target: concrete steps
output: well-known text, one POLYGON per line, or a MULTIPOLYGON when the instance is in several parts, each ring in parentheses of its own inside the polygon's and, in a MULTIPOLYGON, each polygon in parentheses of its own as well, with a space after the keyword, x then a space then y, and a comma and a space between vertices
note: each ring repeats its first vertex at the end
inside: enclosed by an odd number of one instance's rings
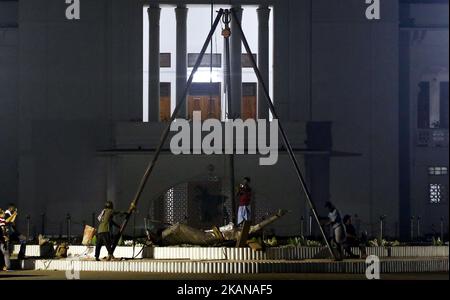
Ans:
MULTIPOLYGON (((324 259, 304 260, 300 261, 290 260, 251 260, 247 261, 227 260, 165 260, 141 259, 114 261, 101 261, 65 259, 56 260, 32 259, 17 262, 20 269, 43 270, 73 271, 132 272, 171 273, 184 273, 188 274, 199 273, 224 274, 245 274, 268 273, 339 273, 364 274, 369 265, 363 260, 347 260, 339 262, 324 259)), ((388 258, 380 260, 380 273, 411 273, 434 272, 449 272, 449 262, 448 257, 436 257, 434 258, 388 258)))
MULTIPOLYGON (((279 247, 269 248, 264 252, 257 252, 247 248, 215 247, 148 247, 144 248, 140 246, 133 247, 129 246, 118 246, 114 253, 115 257, 122 258, 151 258, 161 260, 171 259, 188 260, 293 260, 297 260, 328 257, 328 250, 324 247, 279 247)), ((394 247, 390 248, 380 247, 366 247, 367 255, 375 255, 379 257, 449 257, 449 246, 408 246, 406 247, 394 247)), ((68 252, 68 256, 74 258, 93 258, 95 247, 77 246, 69 246, 68 252)), ((29 245, 26 249, 26 256, 31 257, 40 257, 40 250, 38 245, 29 245)), ((107 256, 107 252, 104 246, 101 252, 101 257, 107 256)), ((353 252, 359 255, 359 249, 354 248, 353 252)), ((19 246, 15 246, 15 253, 19 252, 19 246)))

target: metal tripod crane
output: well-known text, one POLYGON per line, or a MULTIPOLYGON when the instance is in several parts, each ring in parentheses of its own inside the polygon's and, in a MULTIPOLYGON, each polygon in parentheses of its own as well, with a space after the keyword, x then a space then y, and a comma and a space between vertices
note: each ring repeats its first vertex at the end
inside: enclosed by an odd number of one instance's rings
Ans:
MULTIPOLYGON (((133 199, 122 223, 118 234, 114 240, 113 245, 114 250, 127 225, 132 214, 136 208, 145 186, 153 170, 160 155, 163 146, 169 134, 171 123, 177 118, 180 108, 185 104, 185 100, 193 80, 193 78, 201 63, 204 55, 215 31, 220 21, 224 21, 225 27, 222 33, 225 39, 225 53, 227 64, 227 74, 226 83, 228 94, 228 105, 230 105, 231 97, 229 91, 231 79, 230 81, 229 62, 230 62, 229 47, 229 39, 231 31, 228 25, 232 19, 240 35, 243 44, 255 73, 262 88, 268 105, 274 119, 278 119, 279 129, 285 147, 294 166, 301 190, 304 192, 308 204, 319 227, 322 236, 332 257, 335 258, 333 251, 321 225, 318 214, 310 193, 300 169, 298 162, 273 104, 267 87, 257 66, 256 62, 243 31, 239 20, 234 9, 219 9, 216 18, 212 25, 209 33, 198 56, 183 93, 176 106, 168 124, 163 132, 158 146, 152 159, 149 163, 141 180, 137 191, 133 199)), ((230 167, 232 167, 233 160, 231 158, 230 163, 230 167)))

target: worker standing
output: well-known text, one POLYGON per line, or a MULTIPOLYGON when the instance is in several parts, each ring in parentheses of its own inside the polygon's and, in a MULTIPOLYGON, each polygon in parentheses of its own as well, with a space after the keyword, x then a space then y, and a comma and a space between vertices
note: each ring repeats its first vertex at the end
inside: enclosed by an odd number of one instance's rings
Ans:
POLYGON ((343 250, 342 252, 343 245, 346 239, 346 234, 345 227, 341 215, 339 211, 331 202, 327 201, 325 205, 329 212, 328 215, 328 221, 325 225, 331 225, 332 244, 334 244, 336 251, 336 260, 342 260, 343 256, 343 250))
POLYGON ((111 232, 112 226, 118 226, 113 220, 113 216, 121 213, 113 210, 113 204, 111 201, 107 201, 104 208, 98 217, 99 224, 97 231, 97 236, 95 252, 95 258, 98 262, 102 245, 105 246, 108 252, 108 256, 106 260, 110 261, 110 260, 114 259, 113 253, 111 232))
MULTIPOLYGON (((22 260, 25 259, 26 247, 26 237, 20 233, 16 225, 16 221, 18 214, 18 209, 14 203, 10 203, 7 210, 5 212, 5 217, 7 232, 9 238, 9 242, 10 248, 14 243, 18 242, 20 245, 18 256, 18 260, 22 260)), ((9 250, 12 252, 12 249, 9 250)))
POLYGON ((245 221, 250 220, 251 216, 251 213, 250 206, 252 194, 252 190, 249 184, 250 184, 250 179, 249 177, 245 177, 239 187, 238 191, 237 196, 239 200, 239 204, 237 220, 238 220, 237 224, 240 225, 245 221))

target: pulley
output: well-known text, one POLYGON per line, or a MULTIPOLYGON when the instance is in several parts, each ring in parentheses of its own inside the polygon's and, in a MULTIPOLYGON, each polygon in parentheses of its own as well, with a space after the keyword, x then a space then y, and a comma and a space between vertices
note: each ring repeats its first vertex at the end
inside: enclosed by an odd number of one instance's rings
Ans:
POLYGON ((231 35, 231 30, 229 25, 231 21, 230 11, 228 10, 224 10, 224 13, 222 17, 222 22, 224 23, 225 27, 222 31, 222 36, 225 38, 229 38, 231 35))

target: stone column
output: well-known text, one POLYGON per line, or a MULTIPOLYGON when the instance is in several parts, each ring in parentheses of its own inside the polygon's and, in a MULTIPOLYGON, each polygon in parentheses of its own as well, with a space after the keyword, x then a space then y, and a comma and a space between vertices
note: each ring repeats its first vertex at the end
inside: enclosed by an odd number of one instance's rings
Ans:
MULTIPOLYGON (((239 118, 241 115, 242 89, 242 67, 241 63, 242 47, 241 37, 233 19, 231 23, 230 54, 231 91, 232 105, 231 104, 233 118, 239 118)), ((236 12, 238 18, 240 23, 242 20, 242 10, 241 6, 233 6, 233 8, 236 12)))
MULTIPOLYGON (((257 9, 258 23, 258 67, 262 76, 264 82, 267 88, 269 88, 269 23, 270 9, 266 6, 261 6, 257 9)), ((258 102, 257 100, 258 118, 269 120, 269 107, 265 96, 263 90, 261 83, 258 83, 258 102)))
POLYGON ((118 177, 117 171, 119 163, 119 159, 116 155, 108 157, 107 168, 107 186, 106 197, 108 201, 112 201, 116 206, 118 205, 117 200, 117 175, 118 177))
MULTIPOLYGON (((177 24, 176 31, 176 99, 177 103, 185 99, 181 99, 184 90, 186 86, 187 78, 187 18, 188 8, 184 5, 179 5, 175 8, 176 20, 177 24)), ((186 102, 181 108, 178 115, 181 118, 187 118, 186 110, 187 104, 186 102)))
MULTIPOLYGON (((328 213, 324 207, 325 203, 330 200, 330 154, 332 150, 332 122, 308 122, 306 128, 307 139, 306 144, 308 150, 320 150, 324 152, 323 154, 313 153, 308 153, 304 155, 304 161, 306 176, 311 197, 316 206, 317 211, 319 215, 325 215, 328 213)), ((312 231, 313 236, 320 236, 319 228, 313 219, 311 233, 312 231)))
POLYGON ((160 15, 161 9, 157 6, 152 5, 148 8, 149 24, 149 74, 148 113, 148 118, 149 122, 158 122, 160 118, 159 114, 160 90, 160 15))

